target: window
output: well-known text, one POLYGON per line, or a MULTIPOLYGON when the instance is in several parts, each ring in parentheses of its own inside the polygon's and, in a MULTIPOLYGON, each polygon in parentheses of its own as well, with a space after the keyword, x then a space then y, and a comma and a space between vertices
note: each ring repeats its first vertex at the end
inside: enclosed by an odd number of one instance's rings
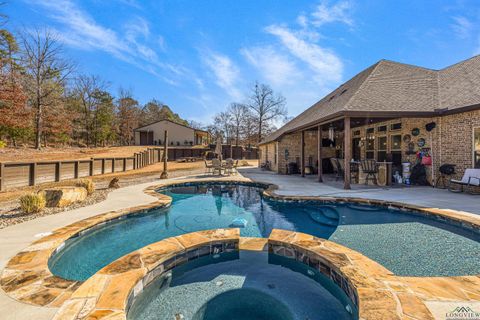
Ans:
POLYGON ((368 128, 366 131, 367 134, 373 134, 374 132, 374 128, 368 128))
POLYGON ((480 127, 478 128, 474 128, 474 143, 473 147, 474 153, 474 168, 480 168, 480 127))
POLYGON ((377 132, 386 132, 387 130, 387 126, 385 125, 381 126, 380 125, 377 129, 377 132))
POLYGON ((390 130, 393 131, 399 130, 402 129, 402 123, 394 123, 392 124, 391 125, 390 130))
POLYGON ((386 161, 387 155, 387 137, 385 136, 383 136, 378 138, 377 161, 382 162, 382 161, 386 161))
POLYGON ((373 134, 373 128, 371 128, 372 132, 370 133, 367 131, 371 129, 367 129, 366 144, 366 159, 374 159, 375 141, 375 137, 373 134))
POLYGON ((391 150, 401 150, 401 135, 392 135, 391 138, 391 150))
POLYGON ((355 136, 359 136, 361 133, 361 131, 359 130, 357 130, 353 132, 354 137, 355 136))

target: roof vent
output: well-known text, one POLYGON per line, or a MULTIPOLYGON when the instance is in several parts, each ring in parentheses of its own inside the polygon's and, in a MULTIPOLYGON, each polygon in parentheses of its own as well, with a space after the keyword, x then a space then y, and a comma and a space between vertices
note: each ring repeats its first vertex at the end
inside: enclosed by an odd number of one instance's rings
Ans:
POLYGON ((342 95, 349 90, 347 89, 345 89, 339 94, 342 95))

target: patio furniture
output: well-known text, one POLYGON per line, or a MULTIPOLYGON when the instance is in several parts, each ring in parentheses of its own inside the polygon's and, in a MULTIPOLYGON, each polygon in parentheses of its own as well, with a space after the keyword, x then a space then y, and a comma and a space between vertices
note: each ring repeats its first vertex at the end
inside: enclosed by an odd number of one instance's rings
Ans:
POLYGON ((350 173, 351 181, 355 183, 358 183, 359 179, 359 162, 355 162, 357 161, 353 162, 350 162, 350 173))
POLYGON ((446 189, 449 185, 450 177, 455 174, 455 165, 451 164, 444 164, 439 167, 439 170, 440 174, 436 181, 434 186, 437 188, 446 189))
POLYGON ((261 168, 262 170, 266 170, 270 171, 271 169, 270 161, 267 160, 265 163, 261 164, 261 168))
POLYGON ((375 185, 378 185, 377 175, 378 173, 378 166, 376 161, 371 159, 367 160, 362 160, 361 163, 362 172, 366 174, 365 181, 365 185, 368 185, 369 180, 373 181, 375 185))
POLYGON ((206 160, 204 160, 205 166, 205 173, 212 173, 213 169, 213 164, 208 164, 206 160))
POLYGON ((238 169, 239 160, 237 159, 234 164, 233 167, 233 171, 236 175, 238 172, 237 167, 238 169))
POLYGON ((225 174, 231 175, 232 173, 233 175, 234 160, 230 158, 228 160, 227 158, 224 167, 225 174))
POLYGON ((221 160, 217 159, 212 159, 213 174, 215 174, 216 171, 218 171, 218 174, 221 175, 222 173, 223 168, 221 160))
POLYGON ((338 179, 343 179, 344 175, 344 171, 340 161, 338 158, 330 158, 331 163, 335 174, 336 181, 340 180, 338 179))
MULTIPOLYGON (((457 180, 453 179, 450 180, 449 190, 453 192, 463 192, 465 187, 479 188, 480 186, 480 169, 466 169, 464 174, 461 180, 457 180), (454 185, 459 185, 460 189, 456 190, 451 186, 454 185)), ((480 192, 474 192, 472 191, 469 193, 474 194, 480 194, 480 192)))

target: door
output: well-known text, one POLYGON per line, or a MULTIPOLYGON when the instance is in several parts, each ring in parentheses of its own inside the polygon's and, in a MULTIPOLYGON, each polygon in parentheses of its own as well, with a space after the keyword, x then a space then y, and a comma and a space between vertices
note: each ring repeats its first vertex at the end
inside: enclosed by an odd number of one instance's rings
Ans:
POLYGON ((153 145, 153 132, 140 132, 140 145, 153 145))
POLYGON ((154 143, 153 136, 153 132, 147 132, 147 144, 149 145, 153 145, 154 143))
POLYGON ((147 145, 147 132, 140 132, 140 145, 147 145))

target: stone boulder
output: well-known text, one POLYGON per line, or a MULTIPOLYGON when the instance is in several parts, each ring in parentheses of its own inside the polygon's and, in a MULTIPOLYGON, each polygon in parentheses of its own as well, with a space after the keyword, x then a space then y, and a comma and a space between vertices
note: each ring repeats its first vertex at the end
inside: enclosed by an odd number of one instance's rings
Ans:
POLYGON ((44 190, 39 192, 43 195, 46 201, 46 207, 65 207, 73 203, 85 200, 88 194, 86 189, 82 187, 70 187, 61 187, 49 189, 44 190))

